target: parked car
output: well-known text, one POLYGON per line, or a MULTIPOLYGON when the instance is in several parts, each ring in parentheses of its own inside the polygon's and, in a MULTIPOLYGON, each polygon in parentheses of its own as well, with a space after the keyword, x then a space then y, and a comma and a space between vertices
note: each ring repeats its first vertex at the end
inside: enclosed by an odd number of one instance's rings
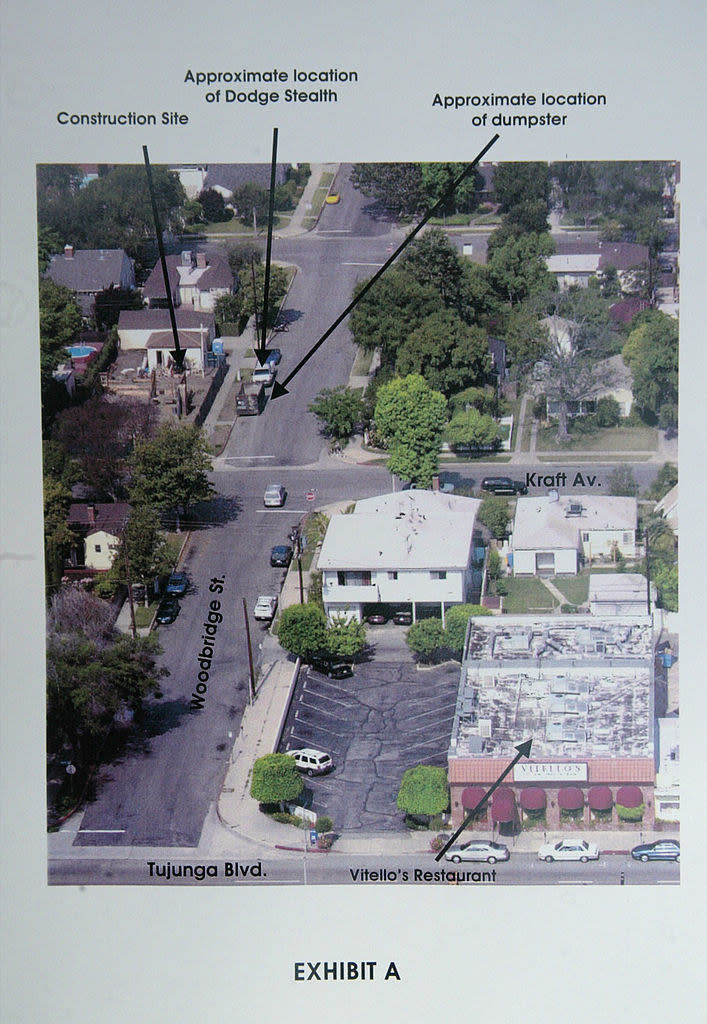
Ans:
POLYGON ((288 567, 291 561, 293 554, 293 548, 287 545, 276 545, 271 549, 270 564, 274 567, 288 567))
POLYGON ((549 862, 558 861, 578 861, 585 862, 599 859, 600 852, 597 844, 574 838, 566 838, 555 844, 550 843, 542 845, 538 852, 539 859, 549 862))
POLYGON ((280 348, 272 348, 268 350, 264 365, 269 365, 273 367, 278 366, 281 360, 282 354, 280 348))
POLYGON ((256 620, 265 621, 270 621, 274 616, 278 601, 276 596, 262 595, 258 597, 255 605, 253 615, 256 620))
POLYGON ((381 625, 386 623, 387 617, 384 613, 380 612, 371 612, 365 616, 365 620, 368 624, 373 625, 381 625))
POLYGON ((264 365, 258 367, 253 370, 252 381, 255 384, 261 384, 267 387, 271 385, 275 378, 276 371, 274 366, 266 361, 264 365))
POLYGON ((446 859, 455 863, 463 861, 484 861, 491 864, 509 859, 510 852, 507 846, 490 841, 472 840, 462 844, 453 846, 444 854, 446 859))
POLYGON ((322 751, 311 748, 304 748, 296 750, 289 750, 285 752, 295 759, 297 769, 304 772, 309 776, 319 775, 333 770, 334 764, 330 755, 322 751))
POLYGON ((644 844, 634 847, 631 851, 631 857, 644 863, 653 860, 669 860, 680 861, 680 845, 679 841, 672 839, 662 839, 652 843, 644 844))
POLYGON ((324 656, 313 657, 309 660, 309 664, 312 669, 329 677, 338 679, 349 678, 354 674, 353 664, 349 661, 343 659, 324 656))
POLYGON ((166 587, 166 594, 182 597, 187 592, 189 581, 186 573, 182 572, 172 572, 168 579, 166 587))
POLYGON ((397 610, 393 616, 393 622, 398 625, 411 625, 413 620, 412 613, 411 611, 403 610, 397 610))
POLYGON ((282 507, 285 503, 287 495, 287 491, 283 485, 278 483, 268 484, 264 493, 264 505, 267 507, 282 507))
POLYGON ((326 200, 325 200, 327 204, 338 204, 341 198, 339 193, 334 192, 327 195, 326 200))
POLYGON ((180 610, 180 606, 176 597, 165 597, 159 604, 156 615, 156 622, 159 624, 170 624, 174 622, 178 615, 180 610))
POLYGON ((508 477, 500 476, 482 478, 481 489, 494 494, 519 494, 523 495, 527 493, 527 487, 523 482, 514 480, 508 477))

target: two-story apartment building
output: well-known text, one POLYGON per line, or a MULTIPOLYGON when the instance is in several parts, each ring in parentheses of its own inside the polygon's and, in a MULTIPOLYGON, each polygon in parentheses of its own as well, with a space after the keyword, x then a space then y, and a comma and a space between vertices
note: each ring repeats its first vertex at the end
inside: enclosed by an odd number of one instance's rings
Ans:
POLYGON ((447 606, 466 602, 472 596, 475 522, 480 500, 425 490, 409 490, 361 500, 356 503, 352 513, 334 516, 329 524, 318 562, 322 575, 322 591, 325 610, 330 619, 340 615, 359 621, 370 611, 388 612, 402 608, 412 611, 414 621, 423 609, 439 612, 443 621, 447 606))

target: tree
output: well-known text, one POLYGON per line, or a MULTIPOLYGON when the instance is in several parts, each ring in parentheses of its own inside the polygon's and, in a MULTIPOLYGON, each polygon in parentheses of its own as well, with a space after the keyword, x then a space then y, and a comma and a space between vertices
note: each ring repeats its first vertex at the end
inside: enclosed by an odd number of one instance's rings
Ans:
POLYGON ((608 475, 607 482, 610 493, 614 496, 622 496, 633 497, 638 494, 638 487, 631 467, 623 465, 618 466, 608 475))
POLYGON ((611 396, 604 396, 597 401, 595 413, 596 424, 600 427, 614 427, 618 425, 621 419, 621 408, 616 399, 611 396))
POLYGON ((272 753, 259 758, 254 762, 251 783, 251 797, 263 804, 280 804, 283 811, 285 802, 296 800, 304 788, 304 783, 297 771, 295 760, 286 754, 272 753))
POLYGON ((658 602, 659 606, 669 611, 678 611, 679 603, 679 579, 678 568, 676 564, 670 565, 661 562, 652 573, 652 579, 656 586, 658 593, 658 602))
POLYGON ((431 387, 447 396, 470 385, 484 383, 490 369, 490 358, 486 334, 481 328, 468 326, 451 309, 430 314, 408 336, 397 349, 396 372, 402 376, 413 374, 421 374, 431 387))
POLYGON ((548 164, 539 162, 526 162, 520 163, 509 162, 498 164, 494 169, 493 188, 496 200, 500 203, 503 212, 507 213, 519 204, 540 200, 547 204, 550 193, 550 177, 548 164))
POLYGON ((418 654, 421 661, 431 661, 438 649, 445 644, 445 632, 440 619, 434 618, 426 618, 410 626, 407 632, 406 641, 411 650, 418 654))
POLYGON ((428 207, 432 207, 437 203, 444 200, 436 212, 438 216, 458 213, 472 213, 478 205, 478 196, 483 180, 479 172, 476 168, 464 177, 462 181, 452 190, 453 184, 465 170, 467 165, 460 163, 423 163, 421 166, 422 182, 427 197, 428 207))
POLYGON ((137 505, 150 505, 160 511, 187 509, 197 502, 210 499, 213 494, 213 488, 206 475, 212 471, 210 446, 203 432, 197 426, 164 424, 152 441, 138 440, 129 461, 132 474, 131 503, 137 505))
POLYGON ((98 328, 108 329, 118 323, 121 310, 138 310, 143 308, 143 302, 139 291, 135 289, 125 289, 112 286, 97 293, 94 302, 94 318, 98 328))
POLYGON ((81 622, 77 622, 74 629, 64 632, 49 631, 47 641, 47 696, 48 748, 55 753, 68 745, 71 751, 71 759, 77 767, 89 767, 99 762, 106 734, 119 711, 127 709, 135 713, 140 710, 147 694, 159 692, 159 680, 168 670, 156 668, 156 656, 161 650, 154 636, 133 638, 124 634, 106 643, 86 636, 81 622))
POLYGON ((67 486, 56 478, 44 475, 44 528, 45 568, 47 587, 54 588, 59 586, 63 573, 64 562, 72 545, 76 540, 76 536, 69 526, 67 520, 68 513, 72 498, 71 492, 67 486))
POLYGON ((421 165, 414 163, 364 163, 354 164, 349 178, 355 188, 390 209, 397 211, 400 216, 411 216, 422 212, 427 208, 429 201, 428 193, 424 184, 421 165))
POLYGON ((473 407, 467 410, 460 410, 454 413, 446 431, 447 440, 452 447, 473 448, 492 448, 497 446, 500 441, 501 432, 499 426, 491 415, 482 413, 477 409, 473 407))
POLYGON ((378 432, 388 444, 390 455, 387 465, 390 471, 421 486, 430 486, 433 477, 437 470, 442 434, 447 417, 446 401, 443 395, 431 389, 422 376, 412 374, 403 378, 397 378, 379 388, 375 410, 375 423, 378 432))
POLYGON ((227 208, 223 197, 220 192, 210 188, 202 190, 198 197, 198 201, 202 209, 205 220, 212 223, 217 222, 224 222, 233 219, 233 210, 227 208))
POLYGON ((137 579, 143 584, 145 592, 145 606, 149 604, 149 585, 157 576, 169 572, 174 562, 174 553, 160 530, 160 518, 158 512, 150 506, 135 506, 131 510, 123 537, 123 550, 116 561, 124 558, 126 550, 132 579, 137 579))
POLYGON ((313 402, 308 406, 308 410, 318 418, 322 429, 325 434, 339 441, 346 442, 365 417, 365 403, 360 391, 349 388, 341 384, 333 388, 325 388, 320 391, 313 402))
MULTIPOLYGON (((431 284, 421 285, 410 275, 401 270, 390 270, 375 284, 357 304, 350 317, 349 324, 355 343, 368 352, 379 348, 383 366, 388 367, 394 366, 398 350, 408 336, 426 317, 442 308, 440 295, 431 284)), ((353 297, 357 297, 366 282, 361 282, 354 288, 353 297)))
POLYGON ((366 643, 366 631, 364 625, 354 620, 334 620, 332 624, 326 631, 326 651, 333 656, 351 658, 355 657, 363 651, 366 643))
POLYGON ((462 262, 462 273, 459 285, 459 299, 457 309, 461 317, 466 323, 473 324, 490 329, 496 324, 501 310, 501 304, 490 280, 486 266, 482 266, 465 258, 462 262))
POLYGON ((545 258, 554 252, 554 244, 549 234, 527 234, 516 237, 510 237, 500 245, 493 247, 488 259, 487 268, 490 280, 498 295, 516 306, 529 296, 549 291, 555 287, 554 279, 547 269, 545 258))
POLYGON ((463 270, 460 258, 441 228, 435 227, 428 230, 408 247, 401 261, 401 269, 410 274, 421 286, 432 285, 440 295, 445 306, 458 305, 463 270))
POLYGON ((479 605, 469 604, 453 605, 446 612, 445 635, 445 644, 458 653, 462 652, 469 619, 492 614, 489 609, 479 605))
POLYGON ((53 634, 65 634, 79 631, 89 640, 100 645, 105 645, 113 635, 115 616, 113 609, 110 604, 77 584, 61 588, 51 599, 47 616, 47 630, 53 634))
POLYGON ((229 245, 227 249, 227 257, 230 269, 235 277, 239 277, 247 272, 250 273, 251 264, 255 262, 256 266, 262 262, 262 248, 258 243, 247 241, 236 244, 229 245))
POLYGON ((505 538, 511 517, 510 506, 507 499, 499 496, 488 496, 482 500, 477 516, 478 520, 488 528, 492 536, 496 539, 501 539, 505 538))
POLYGON ((449 792, 445 768, 427 765, 419 765, 404 772, 397 798, 397 807, 409 815, 427 815, 432 816, 445 812, 449 806, 449 792))
POLYGON ((222 330, 224 324, 229 323, 237 324, 241 317, 242 313, 242 304, 240 294, 226 294, 218 297, 214 304, 214 314, 216 321, 222 330))
POLYGON ((510 363, 512 375, 515 379, 521 379, 527 375, 537 363, 544 358, 549 346, 548 329, 539 321, 536 309, 530 303, 523 303, 511 309, 507 317, 503 336, 506 342, 508 359, 510 363))
POLYGON ((598 214, 599 208, 599 198, 597 190, 597 181, 593 166, 590 162, 582 161, 570 161, 551 164, 550 171, 561 191, 563 205, 569 213, 581 218, 584 226, 588 227, 598 214))
POLYGON ((306 660, 324 651, 327 647, 327 626, 326 617, 322 609, 313 602, 301 605, 291 605, 283 610, 278 625, 278 639, 282 647, 296 656, 306 660))
POLYGON ((678 470, 676 465, 672 463, 664 463, 659 470, 655 479, 645 493, 645 497, 658 501, 662 499, 678 482, 678 470))
POLYGON ((245 225, 253 225, 255 235, 257 233, 257 224, 267 219, 269 208, 269 189, 265 189, 254 183, 246 183, 233 190, 231 200, 237 211, 239 219, 245 225))
MULTIPOLYGON (((239 290, 235 297, 240 299, 241 316, 249 318, 257 312, 259 319, 263 314, 265 271, 264 264, 258 264, 255 268, 255 292, 253 286, 253 274, 250 267, 241 270, 241 282, 239 290)), ((277 317, 282 299, 287 291, 289 280, 286 270, 278 265, 272 263, 270 271, 269 304, 267 319, 267 326, 272 328, 277 317)))
POLYGON ((62 252, 63 248, 62 240, 56 231, 41 226, 38 231, 38 263, 40 275, 44 273, 50 263, 52 255, 62 252))
POLYGON ((665 427, 673 425, 677 422, 678 388, 678 325, 674 319, 659 311, 654 310, 643 316, 631 332, 623 349, 623 357, 632 372, 634 400, 641 414, 655 420, 665 427))

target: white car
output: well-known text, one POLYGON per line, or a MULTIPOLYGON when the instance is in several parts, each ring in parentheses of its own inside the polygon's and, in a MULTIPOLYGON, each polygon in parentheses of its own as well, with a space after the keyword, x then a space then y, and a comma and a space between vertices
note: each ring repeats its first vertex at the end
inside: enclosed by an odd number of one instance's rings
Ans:
POLYGON ((285 503, 287 495, 287 491, 282 484, 275 483, 267 485, 264 495, 264 505, 267 507, 282 507, 285 503))
POLYGON ((328 753, 311 748, 301 748, 303 749, 291 750, 286 751, 287 754, 295 759, 297 769, 304 772, 309 776, 322 774, 333 769, 334 765, 331 757, 328 753))
POLYGON ((576 838, 566 838, 555 844, 550 843, 542 845, 538 851, 538 858, 548 862, 559 861, 578 861, 585 862, 599 859, 600 852, 597 844, 576 838))
POLYGON ((268 621, 272 620, 277 607, 278 599, 274 596, 262 595, 258 597, 255 605, 253 615, 256 620, 268 621))
POLYGON ((252 378, 253 383, 263 384, 267 387, 271 385, 275 379, 276 371, 270 364, 266 363, 265 365, 258 367, 253 371, 252 378))
POLYGON ((510 852, 507 846, 490 841, 478 840, 472 840, 462 844, 453 846, 444 854, 446 859, 455 863, 462 861, 484 861, 491 864, 509 859, 510 852))

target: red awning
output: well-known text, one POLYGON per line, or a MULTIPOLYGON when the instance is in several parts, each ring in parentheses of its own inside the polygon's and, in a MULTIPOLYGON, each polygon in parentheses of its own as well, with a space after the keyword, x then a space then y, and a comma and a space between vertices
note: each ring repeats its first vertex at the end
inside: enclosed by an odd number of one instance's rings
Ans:
POLYGON ((483 798, 486 792, 486 790, 481 787, 476 786, 472 787, 468 787, 463 790, 461 796, 461 806, 467 810, 473 810, 483 798))
POLYGON ((582 790, 576 787, 568 787, 558 791, 558 803, 560 807, 565 810, 576 810, 581 809, 584 805, 584 795, 582 790))
POLYGON ((505 823, 513 821, 516 813, 515 798, 513 791, 507 787, 501 787, 494 792, 492 799, 492 817, 495 822, 500 823, 505 823))
POLYGON ((619 788, 616 798, 616 803, 624 807, 631 808, 639 807, 644 801, 642 791, 638 786, 628 785, 619 788))
POLYGON ((539 787, 530 787, 521 791, 519 803, 523 809, 529 811, 543 810, 546 806, 546 795, 544 790, 539 787))
POLYGON ((590 789, 588 795, 588 804, 591 809, 597 811, 605 811, 611 809, 613 802, 612 794, 610 788, 606 786, 595 786, 590 789))

